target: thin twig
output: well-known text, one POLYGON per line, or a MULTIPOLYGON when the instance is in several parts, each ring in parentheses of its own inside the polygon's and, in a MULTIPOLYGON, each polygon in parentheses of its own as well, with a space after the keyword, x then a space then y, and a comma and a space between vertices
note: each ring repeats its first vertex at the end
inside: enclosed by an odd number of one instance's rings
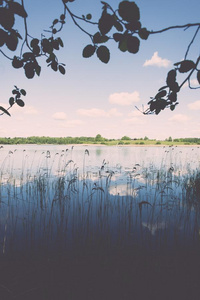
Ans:
POLYGON ((185 60, 186 59, 189 52, 190 48, 194 41, 200 28, 200 27, 199 25, 189 45, 188 46, 185 56, 185 60))

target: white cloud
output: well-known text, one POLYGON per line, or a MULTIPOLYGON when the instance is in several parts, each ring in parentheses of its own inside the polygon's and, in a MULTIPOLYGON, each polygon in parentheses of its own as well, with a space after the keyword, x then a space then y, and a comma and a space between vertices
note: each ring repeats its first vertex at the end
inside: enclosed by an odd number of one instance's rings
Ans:
POLYGON ((136 91, 132 93, 124 92, 118 93, 114 93, 109 96, 109 102, 112 104, 116 104, 122 106, 127 106, 131 105, 136 102, 139 102, 140 100, 139 93, 140 92, 136 91))
POLYGON ((150 60, 146 60, 144 64, 142 65, 145 66, 152 66, 163 67, 167 68, 170 64, 170 61, 167 59, 162 58, 158 56, 158 52, 154 52, 154 53, 151 59, 150 60))
POLYGON ((54 118, 52 119, 59 120, 66 120, 66 114, 63 112, 57 112, 55 113, 54 113, 52 117, 54 118))
POLYGON ((94 108, 90 109, 81 109, 77 110, 77 114, 82 116, 93 117, 93 118, 100 117, 109 117, 114 116, 112 117, 117 117, 122 115, 122 113, 121 113, 115 108, 112 109, 107 112, 105 110, 94 108))
POLYGON ((173 116, 169 119, 169 121, 173 121, 182 123, 188 121, 190 119, 187 115, 181 114, 177 114, 173 116))
POLYGON ((200 100, 198 101, 196 101, 192 103, 188 104, 188 108, 191 110, 200 110, 200 100))

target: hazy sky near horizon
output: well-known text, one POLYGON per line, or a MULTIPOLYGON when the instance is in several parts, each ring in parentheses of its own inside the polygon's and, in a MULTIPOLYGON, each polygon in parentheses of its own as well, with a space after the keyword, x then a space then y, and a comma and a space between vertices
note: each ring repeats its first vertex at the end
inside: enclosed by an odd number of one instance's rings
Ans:
MULTIPOLYGON (((174 138, 183 137, 200 137, 200 89, 190 90, 186 85, 177 96, 179 104, 174 112, 167 110, 162 112, 158 115, 145 116, 136 109, 135 105, 141 108, 156 94, 159 88, 165 84, 167 72, 173 68, 173 64, 183 59, 188 46, 197 28, 190 28, 186 30, 178 29, 151 36, 147 41, 141 41, 140 50, 136 55, 119 51, 115 42, 108 42, 107 45, 111 53, 111 58, 109 64, 103 64, 95 55, 88 59, 82 58, 82 51, 85 46, 90 43, 90 39, 73 24, 68 16, 65 27, 58 35, 63 39, 64 47, 57 54, 59 61, 66 64, 66 74, 63 75, 50 69, 43 63, 40 77, 36 76, 32 79, 26 79, 23 69, 13 69, 10 62, 1 55, 0 65, 1 79, 1 93, 0 104, 8 108, 8 100, 14 85, 27 90, 27 95, 24 99, 26 104, 24 108, 15 106, 10 111, 13 117, 1 116, 0 123, 0 137, 53 136, 94 136, 98 133, 107 138, 120 138, 125 135, 135 138, 147 136, 151 138, 164 139, 170 136, 174 138)), ((173 25, 181 25, 190 23, 199 22, 200 0, 137 0, 136 3, 140 9, 142 26, 150 30, 158 30, 173 25)), ((48 29, 54 19, 59 17, 63 11, 61 0, 40 0, 31 1, 25 0, 25 7, 29 16, 27 20, 29 33, 35 37, 40 37, 44 29, 48 29)), ((101 14, 101 4, 99 0, 77 0, 69 4, 70 8, 76 15, 91 13, 94 21, 98 20, 101 14)), ((188 59, 195 59, 199 54, 199 46, 200 38, 199 35, 191 48, 188 59)), ((108 0, 107 2, 117 9, 119 0, 108 0)), ((95 33, 98 29, 91 26, 90 33, 95 33)), ((16 25, 22 26, 22 21, 18 17, 16 25)), ((194 77, 193 84, 196 87, 197 82, 194 77)), ((12 57, 14 53, 6 53, 12 57)), ((183 77, 179 76, 179 84, 183 77)))

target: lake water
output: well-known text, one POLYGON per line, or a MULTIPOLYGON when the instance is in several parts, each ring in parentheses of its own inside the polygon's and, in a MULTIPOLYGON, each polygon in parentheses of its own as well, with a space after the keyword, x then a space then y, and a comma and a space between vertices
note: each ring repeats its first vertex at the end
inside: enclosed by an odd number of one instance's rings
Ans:
POLYGON ((200 147, 145 147, 115 146, 111 147, 88 145, 75 146, 51 145, 7 145, 0 149, 0 255, 11 255, 24 252, 36 252, 50 253, 56 251, 63 252, 81 249, 86 245, 105 248, 120 247, 133 247, 139 245, 153 251, 164 249, 172 250, 174 246, 199 247, 200 237, 200 194, 198 173, 200 169, 200 147))

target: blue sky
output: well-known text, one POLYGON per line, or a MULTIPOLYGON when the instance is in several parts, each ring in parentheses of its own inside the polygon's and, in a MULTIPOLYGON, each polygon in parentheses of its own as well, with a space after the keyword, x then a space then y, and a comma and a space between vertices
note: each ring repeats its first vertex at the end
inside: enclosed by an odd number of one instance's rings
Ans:
MULTIPOLYGON (((107 43, 111 53, 111 58, 108 64, 102 64, 96 56, 88 59, 82 58, 82 50, 91 40, 77 28, 73 24, 68 16, 64 29, 58 36, 62 37, 65 47, 58 52, 58 57, 60 62, 66 63, 66 72, 64 76, 51 70, 43 64, 41 75, 32 79, 26 79, 22 69, 17 70, 13 69, 9 61, 2 56, 0 62, 1 82, 0 80, 1 92, 0 104, 6 107, 14 84, 27 90, 27 95, 24 99, 26 104, 25 108, 13 107, 11 111, 12 117, 2 116, 0 120, 0 137, 29 136, 35 135, 42 136, 94 136, 99 133, 103 136, 109 138, 120 138, 125 135, 135 138, 147 136, 151 138, 164 139, 170 136, 174 138, 183 137, 200 137, 200 90, 189 90, 186 85, 179 94, 179 104, 174 112, 166 111, 157 116, 144 116, 135 109, 135 105, 141 107, 149 101, 150 97, 155 95, 160 87, 164 85, 167 73, 172 67, 174 63, 183 59, 188 45, 196 30, 191 28, 185 31, 178 29, 149 37, 147 41, 141 41, 140 51, 136 55, 120 52, 117 48, 117 44, 113 42, 107 43)), ((199 16, 200 4, 199 0, 166 0, 162 1, 156 0, 138 0, 136 2, 140 9, 142 25, 150 30, 158 30, 173 25, 180 25, 190 23, 199 22, 199 16)), ((63 10, 61 1, 56 0, 30 1, 25 0, 25 6, 29 16, 28 21, 29 34, 39 38, 43 29, 48 29, 53 19, 59 17, 63 10)), ((72 11, 78 15, 91 13, 94 21, 99 19, 101 12, 101 4, 99 0, 77 0, 69 5, 72 11)), ((188 59, 195 59, 199 53, 199 36, 192 48, 188 59)), ((106 1, 116 9, 120 1, 116 0, 106 1)), ((23 28, 19 17, 15 27, 23 28)), ((98 29, 91 27, 91 32, 95 33, 98 29)), ((15 54, 7 52, 11 57, 15 54)))

